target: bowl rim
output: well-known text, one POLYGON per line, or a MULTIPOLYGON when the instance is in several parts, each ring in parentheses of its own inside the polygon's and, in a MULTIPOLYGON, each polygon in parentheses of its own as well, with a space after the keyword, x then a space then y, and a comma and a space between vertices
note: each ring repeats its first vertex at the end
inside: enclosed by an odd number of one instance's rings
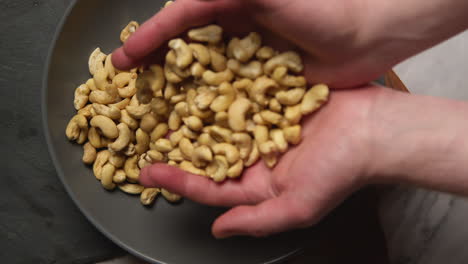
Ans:
MULTIPOLYGON (((150 257, 141 253, 136 249, 128 245, 110 232, 94 218, 94 216, 84 208, 80 201, 76 197, 66 182, 62 168, 59 163, 54 149, 52 146, 52 141, 48 124, 48 99, 47 97, 48 93, 49 75, 52 59, 58 40, 69 17, 79 0, 71 0, 71 2, 65 11, 58 23, 52 38, 50 46, 47 52, 43 73, 41 92, 41 113, 43 130, 48 152, 58 176, 68 195, 88 221, 102 234, 122 249, 134 256, 148 262, 158 264, 170 264, 150 257)), ((304 247, 300 247, 288 253, 263 263, 264 264, 268 264, 279 263, 303 252, 304 247)))

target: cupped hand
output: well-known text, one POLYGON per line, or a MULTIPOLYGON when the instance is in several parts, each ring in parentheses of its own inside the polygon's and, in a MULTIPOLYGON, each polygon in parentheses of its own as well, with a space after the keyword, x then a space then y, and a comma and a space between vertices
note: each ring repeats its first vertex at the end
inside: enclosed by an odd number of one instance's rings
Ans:
POLYGON ((148 187, 161 187, 182 195, 197 202, 215 206, 234 207, 218 218, 212 226, 213 235, 220 238, 238 235, 263 236, 291 229, 311 226, 318 221, 352 192, 369 182, 371 173, 369 169, 373 157, 372 150, 372 121, 374 117, 375 99, 386 88, 368 87, 367 88, 342 90, 332 93, 329 103, 318 112, 306 118, 303 124, 303 138, 300 144, 290 149, 280 160, 276 167, 272 170, 266 167, 261 161, 246 170, 239 180, 228 180, 223 183, 216 183, 205 177, 194 175, 166 165, 159 164, 144 168, 141 174, 141 183, 148 187))
POLYGON ((161 48, 165 48, 167 41, 182 34, 191 28, 212 23, 217 23, 223 27, 227 35, 243 36, 252 31, 258 31, 264 38, 264 43, 280 50, 296 49, 301 52, 305 65, 305 75, 310 83, 326 83, 334 88, 351 87, 366 83, 376 78, 387 70, 398 61, 398 50, 392 50, 392 53, 379 54, 379 49, 373 47, 377 43, 369 36, 368 9, 362 7, 366 1, 360 0, 331 0, 327 1, 317 0, 210 0, 178 0, 161 11, 141 26, 125 44, 122 48, 117 49, 113 55, 113 62, 116 67, 126 69, 139 65, 148 60, 154 52, 161 48))

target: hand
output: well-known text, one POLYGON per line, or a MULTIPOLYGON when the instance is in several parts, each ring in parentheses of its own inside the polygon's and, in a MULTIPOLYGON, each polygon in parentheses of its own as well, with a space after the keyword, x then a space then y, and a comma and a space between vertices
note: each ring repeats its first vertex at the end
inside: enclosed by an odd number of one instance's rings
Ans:
POLYGON ((214 236, 221 238, 236 235, 264 236, 294 228, 308 227, 314 224, 352 192, 368 182, 370 174, 368 167, 372 162, 373 156, 370 152, 372 143, 370 116, 375 109, 374 98, 384 90, 389 89, 371 87, 361 89, 336 91, 332 93, 330 101, 317 113, 306 118, 303 124, 303 140, 299 145, 290 149, 281 159, 273 170, 268 169, 261 161, 246 170, 239 180, 228 180, 220 185, 205 177, 194 175, 163 164, 153 165, 142 170, 140 182, 147 187, 162 187, 198 202, 210 205, 234 207, 216 220, 211 228, 214 236))

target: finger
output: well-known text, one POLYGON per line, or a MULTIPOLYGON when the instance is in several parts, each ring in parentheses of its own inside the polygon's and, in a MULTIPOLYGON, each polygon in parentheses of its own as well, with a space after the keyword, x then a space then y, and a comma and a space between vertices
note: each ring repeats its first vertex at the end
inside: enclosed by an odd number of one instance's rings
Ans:
POLYGON ((256 199, 254 196, 249 196, 243 189, 242 181, 227 181, 223 183, 217 183, 206 177, 192 174, 171 166, 160 164, 154 164, 154 165, 146 167, 141 170, 140 183, 147 187, 160 187, 181 195, 199 203, 215 206, 233 206, 241 204, 254 204, 256 199))
POLYGON ((224 238, 237 235, 246 235, 250 236, 261 237, 295 228, 310 226, 316 221, 313 211, 309 209, 311 205, 300 204, 297 197, 291 197, 287 195, 281 195, 281 196, 267 200, 255 206, 238 206, 232 209, 221 216, 215 221, 212 227, 212 232, 215 237, 220 238, 224 238))

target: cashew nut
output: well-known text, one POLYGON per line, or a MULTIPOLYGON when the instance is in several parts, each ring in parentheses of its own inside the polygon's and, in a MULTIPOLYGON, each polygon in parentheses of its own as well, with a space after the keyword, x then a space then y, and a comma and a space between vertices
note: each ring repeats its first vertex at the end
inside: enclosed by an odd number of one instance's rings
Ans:
POLYGON ((115 103, 117 100, 118 99, 107 92, 108 91, 94 90, 96 91, 92 91, 89 96, 89 101, 93 103, 106 104, 104 105, 115 103))
POLYGON ((269 138, 268 128, 266 126, 258 125, 256 126, 255 126, 253 134, 254 134, 254 137, 257 144, 259 146, 263 143, 267 142, 269 138))
POLYGON ((74 103, 75 109, 78 110, 82 109, 87 104, 89 97, 90 92, 91 92, 87 84, 81 84, 75 91, 74 97, 75 95, 74 103))
POLYGON ((223 127, 229 127, 229 122, 228 124, 229 117, 227 112, 217 112, 215 115, 215 120, 214 124, 223 127))
POLYGON ((94 163, 93 166, 93 172, 95 176, 98 180, 101 180, 101 174, 103 166, 108 162, 110 156, 110 152, 108 150, 105 150, 98 152, 94 163))
POLYGON ((120 38, 121 42, 124 43, 125 43, 130 36, 139 28, 139 26, 138 22, 134 21, 132 21, 121 31, 120 38))
POLYGON ((329 93, 329 87, 323 84, 319 84, 314 86, 304 95, 304 96, 302 100, 301 107, 301 111, 304 116, 313 112, 322 106, 328 99, 329 93))
POLYGON ((203 170, 196 167, 189 161, 184 160, 179 164, 179 168, 187 172, 198 175, 202 176, 206 176, 206 172, 203 170))
POLYGON ((66 134, 67 138, 71 141, 77 141, 78 144, 82 144, 86 141, 88 134, 88 122, 85 116, 77 114, 69 122, 66 129, 66 134))
POLYGON ((181 152, 183 157, 187 160, 191 160, 193 155, 194 147, 190 140, 186 138, 182 138, 179 142, 179 148, 181 152))
POLYGON ((193 150, 192 159, 191 159, 194 166, 200 168, 205 166, 213 160, 213 156, 211 151, 209 147, 205 145, 200 145, 202 146, 197 147, 193 150))
POLYGON ((78 115, 82 115, 86 117, 86 118, 90 118, 95 116, 96 114, 93 107, 92 108, 92 104, 89 104, 84 107, 85 108, 80 109, 77 113, 78 115))
POLYGON ((224 142, 231 143, 232 141, 232 137, 231 139, 232 133, 229 129, 228 129, 218 126, 215 125, 215 126, 210 127, 208 132, 211 137, 215 140, 219 142, 224 142))
POLYGON ((133 118, 128 114, 127 110, 123 109, 125 110, 121 110, 121 117, 119 121, 120 122, 127 124, 128 127, 133 130, 137 129, 139 125, 138 121, 133 118))
POLYGON ((123 98, 129 98, 133 96, 137 93, 136 80, 137 79, 132 79, 128 84, 128 85, 122 88, 118 88, 118 95, 123 98))
POLYGON ((245 131, 246 127, 246 115, 250 108, 251 108, 251 101, 245 98, 237 98, 231 105, 229 108, 228 114, 229 118, 228 120, 230 128, 236 132, 245 131))
POLYGON ((148 113, 142 117, 140 124, 140 128, 144 131, 148 133, 151 133, 158 123, 158 121, 154 114, 148 113))
POLYGON ((127 176, 127 180, 134 183, 138 182, 139 178, 139 175, 140 171, 137 165, 138 159, 138 155, 135 155, 127 159, 124 165, 124 170, 127 176))
POLYGON ((170 192, 165 189, 161 189, 161 193, 164 198, 168 201, 172 203, 175 203, 181 200, 182 198, 181 196, 170 192))
POLYGON ((225 180, 227 175, 227 172, 229 167, 227 159, 223 156, 219 155, 215 155, 217 156, 214 156, 213 160, 206 168, 206 174, 216 182, 221 182, 225 180))
POLYGON ((96 128, 99 131, 105 136, 110 139, 114 139, 118 137, 119 133, 117 127, 112 119, 102 115, 97 115, 91 119, 90 124, 91 126, 96 128))
POLYGON ((168 121, 169 129, 175 131, 173 130, 177 130, 180 128, 182 121, 181 117, 179 116, 175 110, 170 113, 168 121))
POLYGON ((154 202, 157 196, 160 192, 160 189, 156 188, 145 188, 143 192, 141 193, 140 197, 140 201, 143 205, 148 206, 152 205, 154 202))
POLYGON ((267 61, 264 65, 264 72, 269 75, 272 74, 275 69, 280 66, 284 66, 288 68, 290 70, 296 73, 298 73, 302 71, 303 70, 303 66, 302 61, 298 53, 292 51, 288 51, 275 56, 267 61))
MULTIPOLYGON (((198 137, 197 142, 201 145, 205 145, 209 147, 213 147, 214 145, 218 143, 207 133, 203 133, 198 137)), ((233 138, 234 140, 234 137, 233 138)))
POLYGON ((254 140, 252 147, 252 149, 249 156, 248 157, 245 162, 245 166, 248 167, 249 167, 256 163, 260 157, 260 154, 257 145, 257 144, 254 140))
POLYGON ((163 137, 167 134, 169 130, 168 125, 164 123, 160 123, 155 127, 151 133, 150 138, 151 136, 151 141, 153 142, 163 137))
POLYGON ((278 113, 281 113, 282 109, 282 106, 276 98, 271 98, 269 102, 269 106, 268 106, 270 110, 278 113))
POLYGON ((130 116, 136 119, 142 119, 144 115, 145 115, 150 112, 152 108, 151 104, 141 104, 136 106, 128 105, 126 108, 127 111, 130 116))
POLYGON ((283 118, 283 116, 275 112, 269 110, 265 110, 260 112, 260 116, 261 116, 263 120, 270 124, 279 124, 280 122, 283 118))
POLYGON ((230 59, 227 63, 227 67, 233 72, 242 77, 251 79, 255 79, 261 76, 263 73, 262 63, 258 61, 252 61, 247 64, 242 64, 238 61, 233 59, 230 59))
POLYGON ((101 174, 101 183, 103 187, 107 190, 111 190, 115 189, 116 186, 113 181, 113 177, 115 172, 115 167, 111 164, 107 163, 102 167, 101 174))
POLYGON ((244 38, 239 40, 235 40, 233 44, 230 43, 233 57, 238 60, 242 62, 246 62, 252 58, 260 47, 261 47, 261 43, 262 41, 261 37, 258 33, 254 32, 253 32, 244 38))
POLYGON ((267 60, 271 58, 275 55, 275 53, 274 49, 268 46, 262 46, 256 53, 256 55, 257 59, 262 60, 267 60))
POLYGON ((222 36, 223 30, 220 26, 216 25, 209 25, 207 26, 190 30, 188 33, 189 38, 195 41, 213 43, 217 43, 221 41, 222 40, 222 36))
POLYGON ((299 144, 301 140, 301 126, 299 125, 294 125, 296 126, 287 127, 283 129, 284 136, 288 143, 295 145, 299 144))
POLYGON ((171 144, 170 140, 163 138, 159 138, 154 144, 154 149, 160 152, 166 153, 171 151, 173 148, 172 144, 171 144))
POLYGON ((100 48, 96 48, 91 54, 89 58, 88 64, 89 68, 89 72, 94 76, 97 71, 104 68, 104 62, 106 58, 107 55, 102 52, 100 48))
POLYGON ((113 182, 117 184, 120 184, 125 182, 126 180, 126 175, 124 171, 120 169, 121 170, 116 170, 116 171, 113 177, 113 182))
POLYGON ((110 104, 109 107, 114 107, 112 106, 119 108, 117 109, 122 110, 126 108, 126 106, 128 106, 130 102, 130 99, 128 98, 126 98, 124 99, 119 102, 114 104, 110 104))
POLYGON ((194 62, 190 67, 190 72, 193 77, 197 78, 197 79, 202 77, 204 72, 206 71, 206 69, 201 63, 197 62, 194 62))
POLYGON ((181 127, 181 130, 184 137, 191 139, 195 139, 199 136, 197 132, 193 131, 185 125, 181 127))
POLYGON ((278 151, 282 153, 286 152, 288 148, 288 143, 285 138, 283 131, 280 129, 274 129, 270 131, 270 137, 275 144, 278 151))
POLYGON ((247 133, 236 133, 232 134, 232 140, 235 145, 239 150, 240 157, 243 161, 244 160, 248 157, 252 150, 252 140, 251 136, 247 133))
POLYGON ((124 155, 117 153, 113 153, 111 152, 113 151, 109 150, 111 153, 109 157, 109 163, 113 165, 114 167, 119 168, 123 167, 123 166, 125 162, 126 158, 124 155))
POLYGON ((299 104, 295 106, 289 106, 285 108, 284 115, 285 119, 287 120, 289 125, 294 125, 299 123, 302 117, 301 106, 301 104, 299 104))
POLYGON ((214 99, 210 106, 210 109, 215 112, 217 112, 226 111, 236 98, 236 92, 230 83, 226 82, 223 82, 218 88, 218 92, 220 95, 214 99))
POLYGON ((201 110, 203 110, 207 109, 216 97, 217 95, 216 91, 212 89, 205 86, 203 86, 198 89, 198 95, 195 97, 194 102, 197 107, 201 110))
POLYGON ((227 176, 230 178, 236 178, 241 176, 244 165, 242 160, 239 160, 227 170, 227 176))
POLYGON ((87 164, 87 165, 91 164, 95 161, 97 154, 96 150, 88 141, 83 147, 83 155, 82 159, 83 163, 87 164))
POLYGON ((108 75, 109 78, 112 79, 114 78, 116 74, 116 70, 112 63, 112 54, 109 54, 106 58, 104 65, 104 69, 107 71, 108 75))
POLYGON ((225 155, 229 163, 232 164, 238 161, 240 157, 240 154, 238 149, 234 146, 228 143, 218 143, 212 147, 213 152, 217 155, 225 155))
POLYGON ((214 71, 219 72, 226 70, 227 66, 227 59, 221 54, 211 49, 209 49, 209 51, 211 59, 211 66, 214 71))
POLYGON ((140 155, 147 151, 149 149, 150 137, 148 134, 141 129, 139 127, 136 132, 136 140, 137 144, 135 146, 136 153, 140 154, 140 155))
POLYGON ((224 82, 229 82, 234 78, 234 74, 233 73, 230 69, 226 68, 227 69, 221 72, 214 72, 210 70, 205 71, 203 74, 202 78, 205 83, 209 85, 219 85, 223 83, 224 82))
POLYGON ((112 143, 108 146, 112 151, 117 152, 123 150, 130 142, 131 136, 131 132, 128 126, 124 123, 120 123, 117 127, 118 131, 118 138, 112 143))
POLYGON ((102 115, 107 117, 111 119, 120 119, 121 115, 121 111, 115 106, 108 106, 100 104, 94 103, 93 102, 93 107, 97 115, 102 115))
POLYGON ((124 184, 119 184, 118 187, 120 190, 128 194, 133 195, 137 195, 141 194, 144 190, 145 188, 142 186, 138 184, 126 183, 122 183, 124 184))
POLYGON ((199 117, 195 116, 189 116, 191 117, 184 118, 183 121, 186 126, 191 130, 196 131, 200 131, 203 127, 203 123, 201 119, 199 117))
POLYGON ((268 141, 259 145, 259 150, 262 155, 263 160, 267 166, 267 167, 272 168, 276 165, 277 161, 277 152, 278 150, 276 144, 272 141, 268 141))
POLYGON ((210 64, 211 62, 211 58, 209 50, 207 47, 201 44, 196 43, 192 43, 188 45, 191 49, 195 58, 201 65, 206 66, 210 64))
POLYGON ((173 161, 180 162, 184 160, 184 157, 183 157, 180 149, 178 148, 176 148, 174 149, 168 153, 168 159, 173 161))
POLYGON ((161 116, 165 116, 169 114, 169 106, 167 102, 161 98, 154 98, 151 102, 151 107, 154 113, 161 116))
POLYGON ((278 87, 278 85, 274 80, 269 78, 265 76, 263 76, 257 79, 256 79, 251 88, 249 93, 251 98, 256 102, 263 106, 269 105, 268 104, 268 99, 266 98, 266 94, 269 89, 276 88, 278 87))
POLYGON ((185 68, 193 62, 193 52, 192 50, 183 39, 180 38, 169 41, 169 47, 175 51, 176 57, 176 64, 180 69, 184 69, 185 68))
POLYGON ((280 84, 284 86, 293 87, 301 87, 306 85, 306 80, 304 76, 298 76, 288 75, 288 69, 284 66, 278 66, 274 71, 272 75, 272 78, 280 84))

